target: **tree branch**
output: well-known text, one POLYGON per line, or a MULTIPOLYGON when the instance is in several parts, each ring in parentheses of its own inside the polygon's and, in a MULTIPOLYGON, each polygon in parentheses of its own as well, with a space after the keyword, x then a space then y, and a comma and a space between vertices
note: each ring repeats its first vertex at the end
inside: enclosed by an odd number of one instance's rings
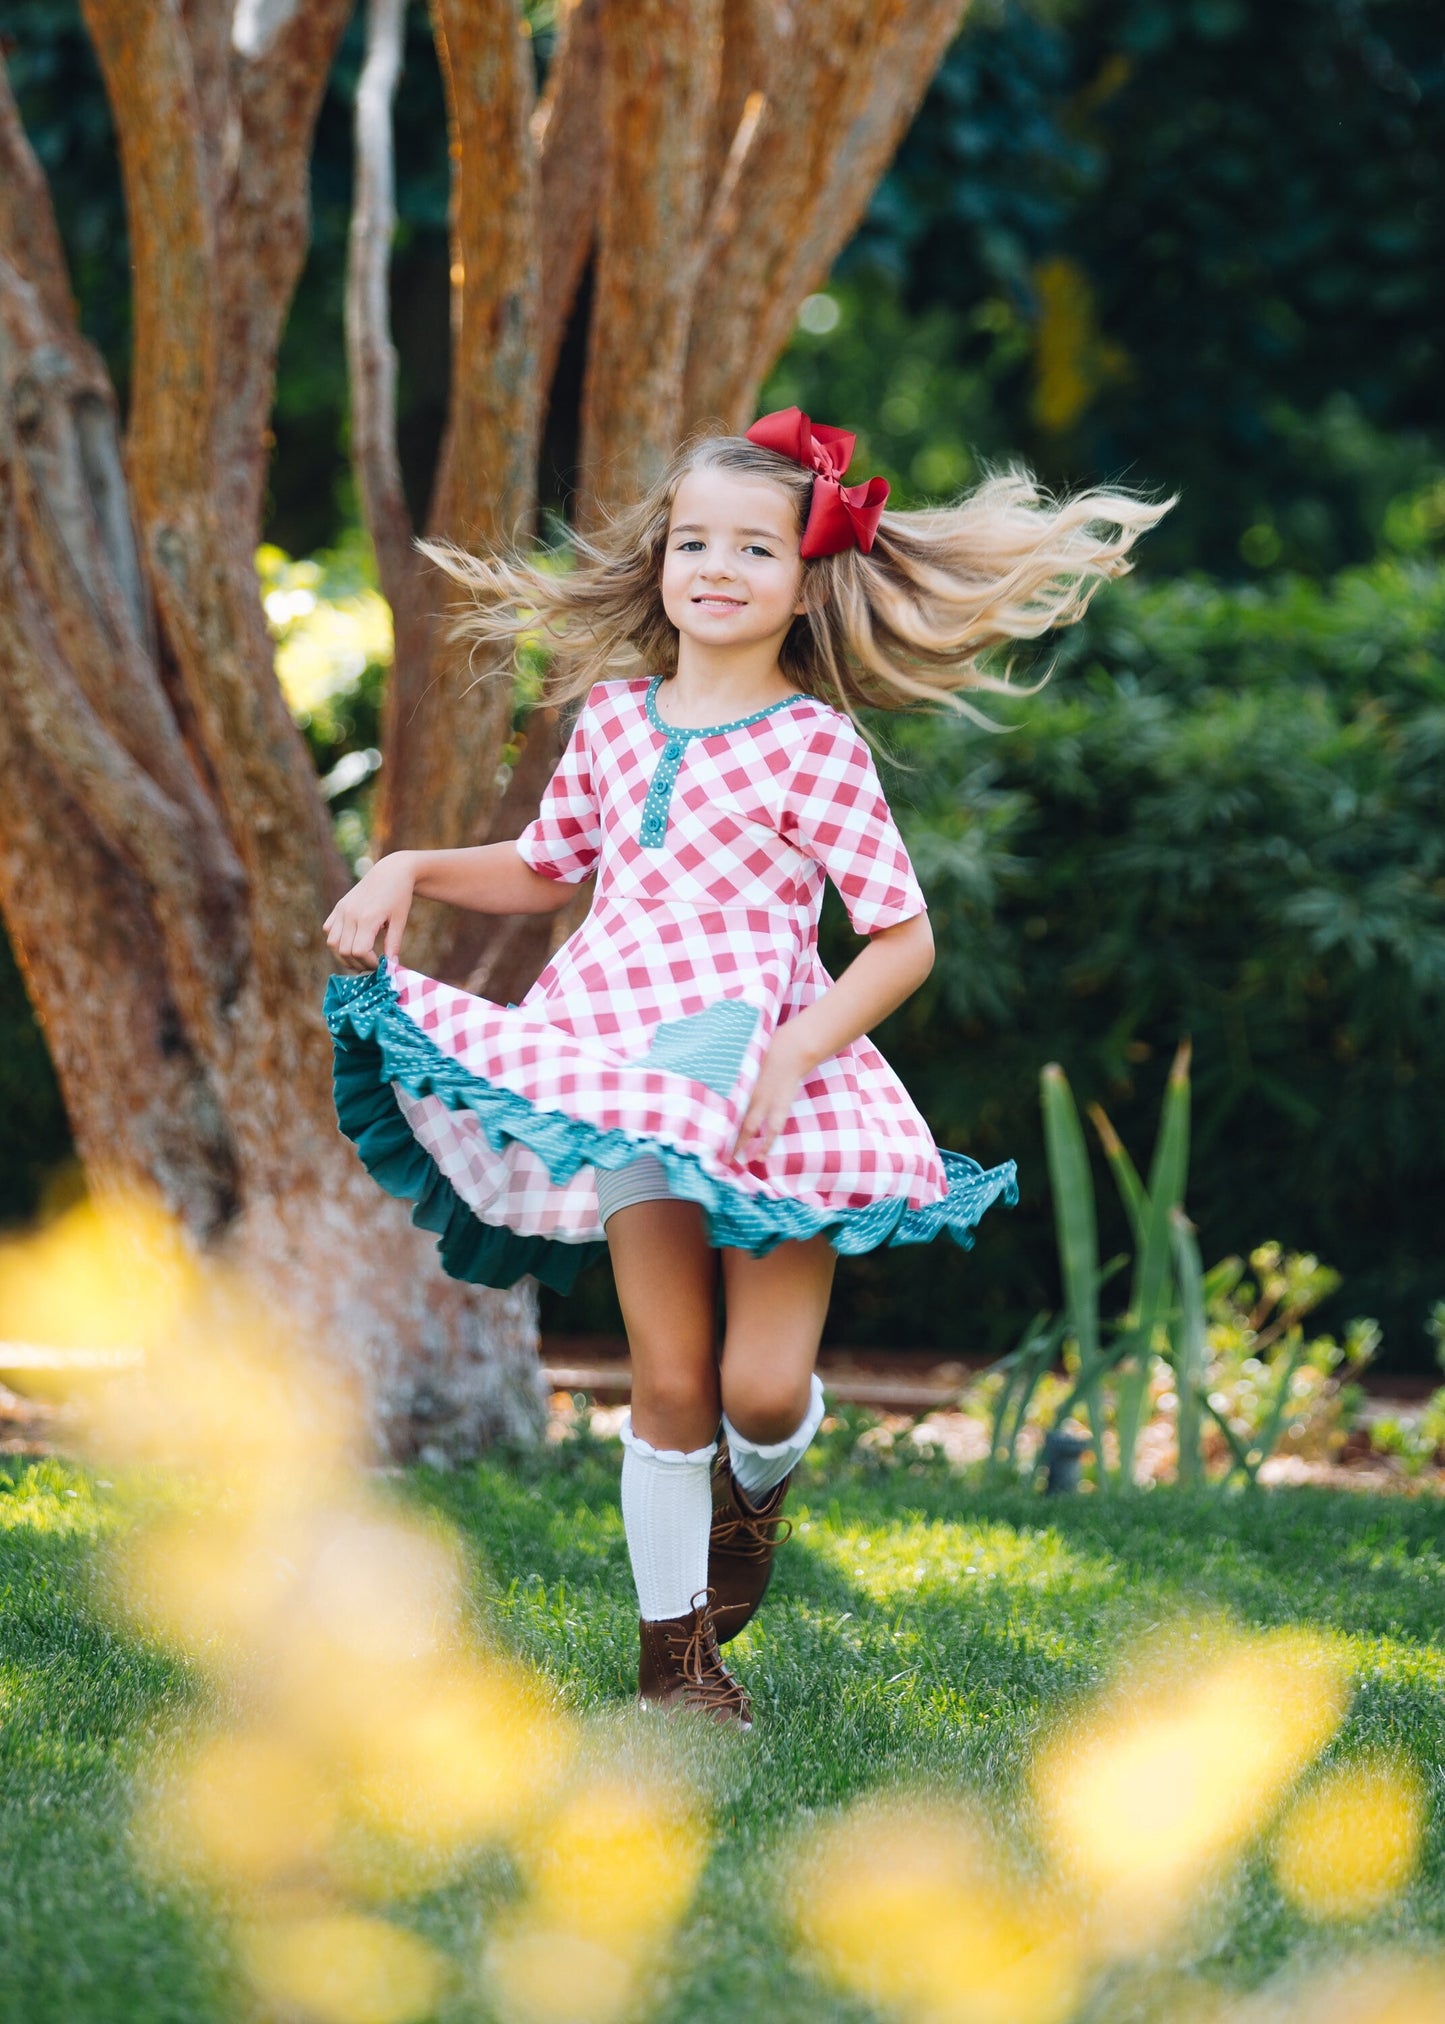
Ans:
POLYGON ((76 313, 64 254, 46 180, 23 129, 3 60, 0 54, 0 250, 36 289, 48 317, 66 331, 76 329, 76 313))
POLYGON ((376 557, 381 587, 392 608, 394 652, 384 709, 383 742, 387 757, 381 783, 377 828, 382 837, 395 833, 400 817, 397 800, 420 763, 414 740, 416 706, 437 640, 425 593, 425 573, 413 545, 413 527, 404 491, 396 438, 396 354, 390 330, 389 295, 391 247, 395 229, 393 110, 402 61, 406 0, 369 0, 365 59, 357 89, 355 113, 355 173, 345 308, 351 415, 351 455, 363 516, 376 557))
POLYGON ((130 523, 111 394, 101 363, 84 341, 50 324, 35 291, 0 258, 0 616, 14 661, 6 670, 35 744, 53 760, 67 753, 74 762, 75 790, 100 830, 138 871, 155 880, 177 873, 170 909, 193 983, 203 968, 223 999, 234 994, 246 943, 242 870, 186 753, 154 665, 150 611, 130 523), (149 818, 158 826, 153 860, 143 831, 149 818), (210 945, 204 965, 196 953, 200 940, 210 945))
POLYGON ((453 346, 447 483, 433 519, 434 532, 490 544, 526 538, 535 501, 537 319, 539 272, 537 253, 538 167, 530 125, 535 99, 533 55, 513 0, 433 0, 434 29, 446 87, 453 146, 452 224, 453 346))
POLYGON ((238 111, 234 97, 231 60, 232 0, 177 0, 189 53, 191 73, 200 114, 198 138, 207 174, 210 209, 219 218, 239 162, 240 138, 238 111))
POLYGON ((561 41, 552 59, 544 95, 532 118, 532 137, 539 156, 541 264, 537 378, 543 407, 551 387, 566 330, 593 240, 602 157, 602 136, 597 84, 601 63, 600 0, 567 0, 561 15, 561 41))
POLYGON ((366 52, 355 100, 355 181, 349 243, 345 314, 351 414, 351 456, 363 513, 376 557, 382 589, 394 609, 406 599, 417 575, 411 519, 405 499, 396 438, 396 353, 390 331, 389 300, 390 256, 396 221, 392 127, 393 107, 401 65, 406 0, 368 0, 366 52))
MULTIPOLYGON (((137 12, 128 0, 82 0, 120 134, 135 278, 136 324, 129 457, 137 515, 160 616, 224 813, 226 827, 246 865, 258 986, 266 1003, 314 992, 318 957, 317 923, 346 877, 315 785, 314 770, 276 682, 251 560, 254 528, 232 511, 217 468, 226 431, 217 426, 222 297, 217 234, 197 132, 199 107, 175 0, 155 0, 137 12)), ((244 316, 226 332, 230 344, 254 327, 244 316)))
POLYGON ((11 719, 5 696, 0 693, 0 772, 8 789, 0 838, 0 899, 7 930, 66 1098, 69 1119, 89 1175, 97 1185, 156 1189, 201 1242, 217 1237, 236 1213, 241 1193, 235 1149, 217 1082, 188 1042, 165 972, 151 903, 11 719))
POLYGON ((788 42, 788 0, 723 0, 723 59, 710 147, 708 186, 714 197, 731 154, 751 96, 761 91, 765 96, 773 81, 769 70, 788 42))
POLYGON ((734 204, 715 211, 694 314, 683 407, 687 424, 715 415, 737 428, 751 416, 759 385, 788 338, 799 300, 822 282, 858 223, 962 16, 967 0, 816 0, 792 10, 792 33, 766 64, 766 120, 741 174, 734 204))
MULTIPOLYGON (((452 141, 453 353, 447 445, 433 512, 433 531, 485 550, 528 539, 535 505, 538 171, 530 124, 535 97, 532 49, 512 0, 433 0, 433 26, 446 85, 452 141)), ((428 650, 396 661, 389 686, 379 831, 383 841, 419 847, 482 839, 498 798, 497 755, 512 712, 511 674, 472 660, 465 647, 435 625, 428 650)), ((416 922, 415 947, 434 957, 445 941, 446 928, 425 915, 416 922)), ((427 605, 448 595, 442 578, 428 569, 420 580, 427 605)))
POLYGON ((137 10, 125 0, 82 0, 84 15, 105 79, 118 134, 126 191, 134 282, 134 336, 129 436, 132 474, 142 519, 206 495, 211 478, 219 295, 215 222, 199 135, 200 113, 184 31, 173 0, 152 0, 137 10))
POLYGON ((215 455, 221 479, 222 510, 258 537, 271 438, 269 430, 278 346, 309 242, 310 155, 315 125, 335 52, 351 12, 351 0, 264 0, 247 11, 237 7, 232 31, 234 94, 238 125, 237 153, 220 214, 221 321, 215 455))
POLYGON ((234 961, 219 964, 205 862, 195 849, 195 827, 106 728, 91 707, 19 575, 13 551, 13 528, 0 528, 0 568, 12 577, 11 592, 0 606, 0 651, 6 707, 116 855, 132 869, 155 900, 156 924, 166 948, 168 968, 191 1030, 197 1026, 212 1042, 226 1027, 214 1018, 215 1007, 235 996, 238 972, 234 961))
POLYGON ((594 291, 582 420, 582 518, 594 518, 604 502, 633 497, 656 477, 681 431, 681 378, 701 249, 708 153, 721 55, 722 0, 699 0, 687 8, 672 0, 604 0, 602 99, 605 142, 594 291))

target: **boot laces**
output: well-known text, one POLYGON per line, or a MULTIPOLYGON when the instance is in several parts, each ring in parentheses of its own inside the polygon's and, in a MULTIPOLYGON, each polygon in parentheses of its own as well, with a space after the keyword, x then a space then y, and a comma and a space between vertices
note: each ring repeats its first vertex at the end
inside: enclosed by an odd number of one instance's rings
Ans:
POLYGON ((688 1685, 689 1698, 700 1704, 733 1707, 741 1701, 741 1690, 722 1660, 711 1615, 712 1591, 704 1591, 694 1598, 690 1628, 670 1629, 666 1634, 674 1655, 679 1659, 688 1685))
POLYGON ((752 1560, 763 1560, 792 1536, 793 1520, 783 1516, 750 1513, 734 1500, 732 1512, 715 1520, 711 1538, 714 1546, 752 1560))

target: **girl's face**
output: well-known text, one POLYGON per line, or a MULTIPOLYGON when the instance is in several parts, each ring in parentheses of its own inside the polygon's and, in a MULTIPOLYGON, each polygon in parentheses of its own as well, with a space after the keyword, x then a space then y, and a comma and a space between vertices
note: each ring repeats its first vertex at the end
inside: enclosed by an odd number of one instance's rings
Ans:
POLYGON ((742 647, 785 636, 794 617, 801 612, 802 563, 796 509, 788 491, 769 480, 706 467, 686 474, 675 495, 661 577, 661 596, 668 617, 680 634, 705 645, 742 647))

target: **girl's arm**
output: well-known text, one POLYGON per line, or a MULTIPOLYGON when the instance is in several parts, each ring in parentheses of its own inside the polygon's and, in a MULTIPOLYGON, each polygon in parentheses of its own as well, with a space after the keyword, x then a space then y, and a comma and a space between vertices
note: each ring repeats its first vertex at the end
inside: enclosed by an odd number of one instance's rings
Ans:
POLYGON ((486 914, 551 913, 565 906, 576 894, 578 885, 543 876, 527 865, 511 841, 482 846, 447 850, 393 852, 379 860, 331 912, 323 926, 326 940, 343 968, 351 971, 376 969, 375 941, 384 933, 386 957, 399 961, 402 937, 413 899, 420 896, 486 914))
POLYGON ((932 933, 926 912, 877 932, 841 976, 820 998, 776 1029, 736 1141, 732 1156, 740 1163, 765 1155, 787 1118, 800 1086, 818 1065, 866 1033, 913 994, 930 973, 935 952, 932 933))

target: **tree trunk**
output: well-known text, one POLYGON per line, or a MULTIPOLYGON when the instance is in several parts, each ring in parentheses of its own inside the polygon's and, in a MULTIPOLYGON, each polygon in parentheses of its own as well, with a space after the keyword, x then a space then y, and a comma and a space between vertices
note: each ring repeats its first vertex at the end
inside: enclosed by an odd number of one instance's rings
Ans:
MULTIPOLYGON (((351 0, 83 0, 120 134, 135 275, 133 391, 124 444, 105 368, 80 333, 47 191, 0 70, 0 695, 0 905, 55 1062, 80 1153, 96 1186, 157 1189, 202 1243, 254 1270, 365 1385, 382 1449, 457 1453, 538 1423, 534 1289, 492 1294, 445 1280, 427 1238, 371 1182, 335 1128, 320 999, 327 964, 318 924, 345 880, 307 754, 277 688, 254 576, 277 348, 305 249, 311 130, 351 0)), ((541 102, 517 0, 432 0, 452 130, 454 376, 430 531, 477 545, 529 539, 540 434, 565 327, 589 259, 594 270, 581 427, 585 518, 646 484, 684 427, 706 414, 742 421, 796 311, 850 234, 962 12, 963 0, 707 0, 563 0, 560 41, 541 102)), ((514 712, 508 671, 474 666, 450 636, 437 577, 416 553, 399 476, 387 294, 394 213, 390 138, 404 0, 369 0, 346 328, 357 485, 397 637, 386 711, 379 842, 417 847, 515 835, 534 810, 563 733, 555 711, 534 711, 510 777, 498 765, 514 712)), ((407 960, 502 998, 524 990, 569 918, 494 922, 418 909, 407 960)))

